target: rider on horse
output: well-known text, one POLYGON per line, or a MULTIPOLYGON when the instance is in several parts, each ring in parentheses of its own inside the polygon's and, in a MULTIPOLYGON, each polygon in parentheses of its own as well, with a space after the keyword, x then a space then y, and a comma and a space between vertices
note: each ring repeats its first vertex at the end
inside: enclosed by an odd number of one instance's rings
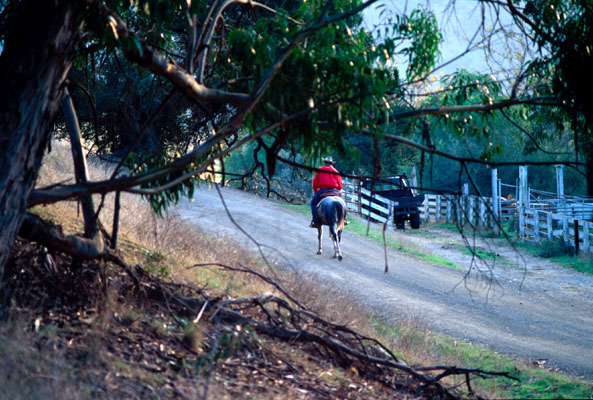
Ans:
POLYGON ((317 228, 318 226, 316 207, 324 193, 331 191, 335 193, 328 193, 325 195, 335 195, 340 196, 340 190, 343 188, 342 179, 338 172, 333 166, 334 162, 331 156, 323 158, 324 165, 318 169, 322 170, 315 173, 313 180, 313 187, 314 195, 311 201, 312 220, 309 227, 317 228))

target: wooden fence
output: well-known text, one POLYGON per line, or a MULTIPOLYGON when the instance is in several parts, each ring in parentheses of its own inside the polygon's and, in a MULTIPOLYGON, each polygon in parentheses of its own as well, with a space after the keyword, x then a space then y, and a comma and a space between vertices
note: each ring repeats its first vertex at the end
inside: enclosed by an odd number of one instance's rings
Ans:
MULTIPOLYGON (((544 239, 550 240, 559 239, 585 254, 593 254, 593 222, 569 216, 532 208, 526 208, 518 207, 516 201, 499 201, 500 208, 498 221, 512 221, 517 228, 519 239, 540 243, 544 239)), ((454 223, 462 226, 469 224, 475 228, 485 231, 497 230, 498 224, 495 216, 491 197, 468 196, 425 194, 425 200, 421 208, 421 219, 425 222, 433 222, 454 223)), ((358 185, 347 183, 344 187, 344 196, 349 210, 369 218, 374 221, 394 225, 393 218, 393 202, 362 188, 358 185)))
POLYGON ((343 193, 348 209, 364 216, 370 217, 373 221, 382 223, 389 222, 392 210, 393 210, 393 202, 390 200, 378 195, 374 194, 367 190, 355 184, 345 183, 343 188, 344 192, 343 193))
POLYGON ((454 223, 463 225, 468 223, 481 229, 493 229, 495 224, 492 212, 491 198, 474 196, 460 196, 429 194, 425 194, 425 200, 421 212, 421 217, 423 221, 454 223))
POLYGON ((568 244, 574 248, 579 252, 586 254, 593 254, 591 221, 576 219, 570 216, 534 209, 520 209, 518 214, 519 220, 519 236, 524 240, 537 242, 538 243, 546 239, 551 241, 557 238, 568 244))

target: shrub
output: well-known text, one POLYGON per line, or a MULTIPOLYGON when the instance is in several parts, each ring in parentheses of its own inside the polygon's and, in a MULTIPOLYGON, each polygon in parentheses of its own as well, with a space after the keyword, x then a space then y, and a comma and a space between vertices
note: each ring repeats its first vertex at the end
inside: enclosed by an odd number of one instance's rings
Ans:
POLYGON ((566 243, 562 240, 556 238, 551 241, 549 240, 545 240, 540 243, 538 255, 544 258, 548 258, 566 256, 574 256, 574 248, 570 244, 566 243))

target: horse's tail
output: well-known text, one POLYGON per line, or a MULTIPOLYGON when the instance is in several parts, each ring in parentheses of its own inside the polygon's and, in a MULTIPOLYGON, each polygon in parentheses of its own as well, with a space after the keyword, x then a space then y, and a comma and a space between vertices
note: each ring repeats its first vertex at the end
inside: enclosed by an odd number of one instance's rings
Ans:
POLYGON ((338 219, 337 222, 338 226, 337 227, 337 231, 339 231, 343 230, 345 222, 345 210, 341 208, 340 207, 337 211, 338 215, 338 219))
POLYGON ((336 221, 337 227, 336 231, 340 232, 339 231, 343 230, 345 222, 346 216, 346 209, 342 201, 337 201, 335 204, 335 214, 337 218, 336 221))
POLYGON ((330 235, 333 235, 337 239, 337 233, 344 229, 344 224, 346 220, 346 208, 341 200, 334 203, 334 214, 336 218, 333 224, 330 225, 329 228, 330 235))

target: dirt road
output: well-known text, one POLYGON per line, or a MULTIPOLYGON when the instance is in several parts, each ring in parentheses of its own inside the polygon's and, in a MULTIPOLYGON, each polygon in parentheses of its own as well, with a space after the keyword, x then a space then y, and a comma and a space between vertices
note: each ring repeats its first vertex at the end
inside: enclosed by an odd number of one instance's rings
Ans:
MULTIPOLYGON (((537 259, 527 259, 527 273, 516 263, 497 263, 494 275, 472 273, 470 279, 463 281, 465 272, 423 262, 396 251, 388 250, 390 273, 384 274, 385 257, 383 247, 375 243, 345 231, 342 240, 343 262, 332 259, 333 251, 329 238, 324 237, 324 254, 316 255, 317 238, 315 230, 308 228, 308 217, 290 211, 271 201, 244 192, 223 188, 222 192, 232 217, 246 232, 262 245, 267 256, 281 264, 300 271, 317 275, 319 279, 342 288, 388 319, 408 315, 422 322, 432 330, 473 342, 483 344, 497 351, 527 359, 547 359, 547 365, 556 367, 567 373, 593 380, 593 276, 562 269, 537 259)), ((193 202, 185 201, 178 206, 179 214, 204 231, 219 237, 228 237, 256 251, 257 246, 231 222, 215 189, 202 185, 196 192, 193 202)), ((413 235, 407 238, 427 247, 435 245, 436 241, 413 235)), ((470 266, 471 257, 461 258, 454 260, 467 270, 470 266)))

